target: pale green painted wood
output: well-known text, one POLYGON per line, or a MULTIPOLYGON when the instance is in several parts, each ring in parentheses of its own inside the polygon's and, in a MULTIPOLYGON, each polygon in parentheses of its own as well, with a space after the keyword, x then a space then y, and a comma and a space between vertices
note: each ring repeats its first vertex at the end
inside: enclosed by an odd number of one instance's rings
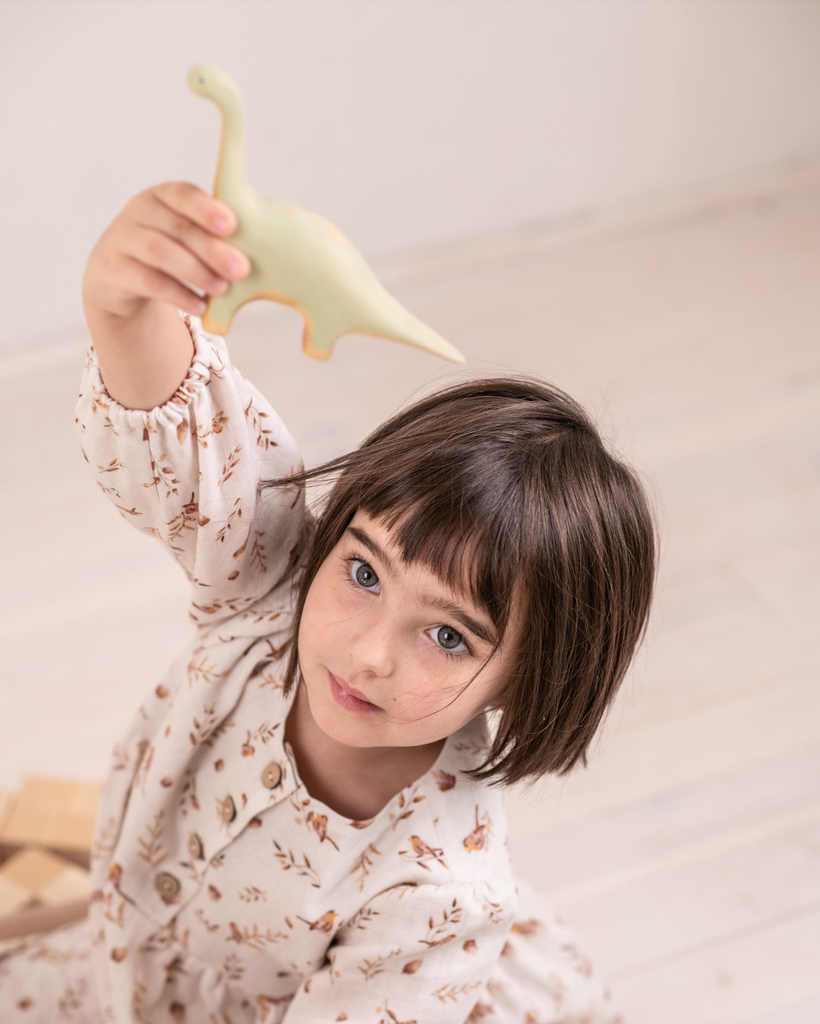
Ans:
POLYGON ((338 336, 352 332, 374 335, 410 344, 452 361, 464 362, 463 356, 451 344, 407 310, 386 291, 360 253, 335 226, 321 216, 299 205, 262 196, 247 182, 242 102, 238 87, 228 75, 216 67, 202 64, 191 69, 187 79, 192 91, 213 101, 222 111, 223 133, 214 194, 233 208, 240 224, 231 240, 251 261, 252 271, 246 280, 231 283, 224 294, 211 298, 203 323, 207 330, 226 335, 237 310, 251 300, 265 298, 297 307, 304 317, 303 349, 311 357, 327 360, 338 336))

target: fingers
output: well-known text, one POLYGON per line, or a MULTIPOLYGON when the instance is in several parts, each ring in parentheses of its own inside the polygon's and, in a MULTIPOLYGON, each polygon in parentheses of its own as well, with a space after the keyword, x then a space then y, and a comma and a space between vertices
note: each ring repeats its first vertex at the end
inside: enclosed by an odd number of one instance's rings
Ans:
POLYGON ((237 229, 236 216, 226 204, 190 184, 169 183, 149 189, 133 198, 101 237, 89 258, 83 282, 83 294, 86 305, 120 316, 131 315, 153 300, 174 304, 185 311, 199 315, 205 311, 206 306, 198 292, 207 295, 221 294, 231 281, 243 279, 250 271, 250 261, 225 238, 237 229))
POLYGON ((209 232, 218 236, 228 236, 236 230, 237 224, 236 217, 233 211, 228 205, 217 198, 209 195, 190 183, 182 182, 172 182, 163 184, 151 190, 164 205, 209 232))
POLYGON ((176 183, 150 190, 134 199, 133 214, 144 235, 163 235, 172 245, 165 245, 159 237, 139 238, 143 252, 137 257, 167 273, 175 274, 210 294, 220 292, 228 280, 237 280, 247 276, 251 268, 247 257, 213 230, 216 224, 224 225, 226 230, 235 231, 236 219, 232 210, 219 200, 206 195, 191 185, 176 183), (186 249, 192 258, 184 258, 177 246, 186 249))

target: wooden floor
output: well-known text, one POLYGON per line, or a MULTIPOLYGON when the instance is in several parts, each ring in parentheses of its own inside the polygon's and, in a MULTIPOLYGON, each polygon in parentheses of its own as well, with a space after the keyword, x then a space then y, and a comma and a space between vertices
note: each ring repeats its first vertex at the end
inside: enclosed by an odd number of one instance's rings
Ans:
MULTIPOLYGON (((521 369, 548 375, 591 406, 616 447, 641 467, 656 499, 664 539, 659 594, 649 637, 586 772, 510 796, 511 853, 519 870, 546 892, 582 933, 632 1024, 815 1024, 820 1018, 820 277, 820 166, 674 202, 410 256, 379 268, 398 296, 471 356, 470 370, 521 369)), ((139 699, 178 649, 186 630, 186 585, 160 549, 124 525, 87 476, 70 428, 83 337, 68 336, 48 346, 0 355, 2 522, 0 786, 15 785, 27 771, 101 778, 108 749, 139 699)), ((275 401, 311 463, 341 452, 411 395, 452 373, 417 351, 369 339, 346 339, 329 365, 310 362, 299 353, 297 314, 265 304, 243 310, 231 338, 237 364, 275 401)))

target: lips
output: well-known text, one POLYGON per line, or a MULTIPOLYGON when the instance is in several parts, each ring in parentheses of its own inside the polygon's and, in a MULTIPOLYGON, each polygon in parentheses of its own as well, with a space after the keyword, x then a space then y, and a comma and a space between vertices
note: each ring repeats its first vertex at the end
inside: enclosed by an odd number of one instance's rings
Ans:
POLYGON ((340 679, 328 670, 328 675, 332 696, 337 703, 347 710, 363 715, 370 715, 383 709, 369 701, 365 697, 344 681, 340 679))

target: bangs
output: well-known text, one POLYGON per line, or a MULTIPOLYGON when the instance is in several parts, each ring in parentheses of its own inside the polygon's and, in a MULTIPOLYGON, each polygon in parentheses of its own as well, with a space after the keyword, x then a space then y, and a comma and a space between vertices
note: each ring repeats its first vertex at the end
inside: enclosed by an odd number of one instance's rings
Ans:
POLYGON ((356 509, 386 528, 404 563, 422 565, 455 594, 469 598, 472 604, 486 612, 495 626, 500 643, 507 627, 521 545, 514 541, 509 530, 494 530, 487 521, 480 495, 474 495, 472 502, 466 502, 458 487, 432 491, 422 480, 415 483, 400 473, 397 478, 384 482, 378 493, 361 502, 356 509))

